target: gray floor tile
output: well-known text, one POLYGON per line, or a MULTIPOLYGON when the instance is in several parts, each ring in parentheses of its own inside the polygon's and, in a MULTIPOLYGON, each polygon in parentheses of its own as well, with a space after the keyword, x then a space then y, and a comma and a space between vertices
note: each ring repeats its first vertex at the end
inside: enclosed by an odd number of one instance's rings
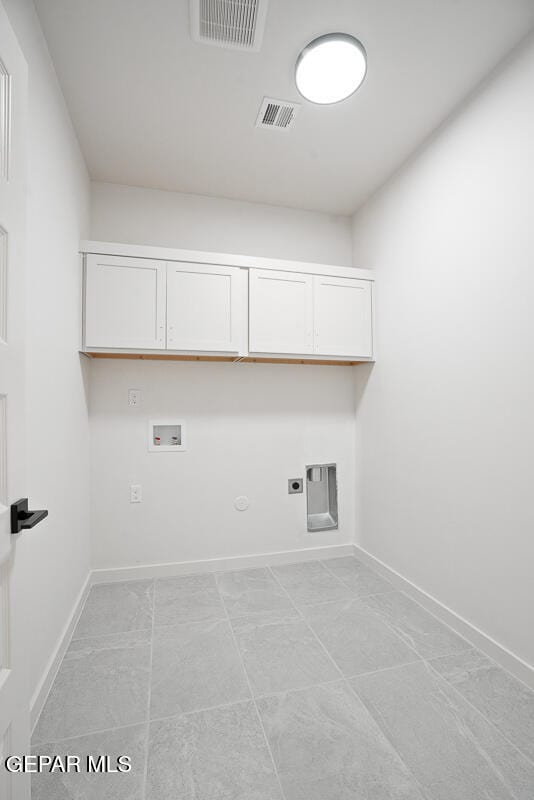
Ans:
POLYGON ((283 613, 293 607, 287 595, 273 577, 269 569, 251 569, 247 570, 217 574, 216 578, 218 588, 229 616, 233 618, 248 614, 279 610, 283 613))
POLYGON ((150 646, 152 635, 151 629, 112 634, 108 634, 77 639, 72 641, 65 655, 65 660, 69 660, 73 658, 78 658, 80 654, 88 655, 99 650, 114 649, 135 648, 141 645, 146 645, 150 646))
POLYGON ((375 800, 423 800, 418 787, 367 711, 344 682, 337 683, 258 699, 259 709, 287 800, 375 800))
POLYGON ((353 598, 347 601, 327 603, 305 607, 303 615, 345 676, 353 676, 416 661, 420 657, 410 648, 373 612, 359 598, 353 598))
POLYGON ((170 625, 193 621, 225 619, 226 614, 216 586, 214 574, 202 574, 159 579, 155 580, 155 603, 154 622, 155 626, 164 625, 170 625))
POLYGON ((146 800, 282 800, 278 783, 257 715, 251 701, 223 708, 200 712, 151 723, 150 733, 146 800))
POLYGON ((144 724, 85 736, 51 744, 42 744, 32 749, 33 754, 50 756, 68 754, 80 757, 80 772, 61 773, 57 772, 36 774, 32 775, 32 800, 144 800, 143 793, 148 725, 144 724), (131 760, 131 770, 127 773, 89 773, 87 769, 87 756, 92 756, 96 761, 99 756, 109 756, 109 763, 115 769, 117 756, 128 756, 131 760))
POLYGON ((480 753, 484 760, 491 765, 514 800, 531 800, 534 796, 534 765, 513 745, 509 743, 494 725, 490 724, 482 714, 468 704, 452 686, 443 681, 440 687, 450 706, 459 721, 460 727, 480 753))
POLYGON ((347 556, 325 560, 323 563, 333 574, 357 595, 361 597, 384 592, 392 591, 394 588, 391 584, 356 558, 351 556, 347 556))
POLYGON ((74 643, 63 661, 35 730, 34 742, 51 742, 117 727, 143 722, 147 720, 150 658, 149 633, 137 634, 138 644, 133 644, 134 638, 122 643, 123 635, 96 637, 88 645, 86 640, 74 643))
POLYGON ((378 594, 363 598, 363 602, 371 609, 380 615, 410 647, 417 651, 422 658, 430 658, 464 651, 469 648, 469 644, 462 638, 426 611, 402 592, 394 592, 385 594, 378 594))
POLYGON ((230 703, 249 698, 250 694, 243 669, 228 621, 209 621, 157 628, 154 632, 151 689, 151 718, 155 719, 189 711, 230 703))
POLYGON ((346 598, 352 596, 350 591, 339 581, 318 561, 312 561, 273 567, 272 570, 275 576, 286 590, 295 604, 299 606, 326 601, 346 598))
POLYGON ((322 648, 306 623, 301 619, 274 620, 269 616, 254 615, 236 620, 232 623, 242 658, 255 695, 265 694, 309 686, 339 678, 340 674, 322 648))
POLYGON ((534 761, 534 693, 478 651, 474 649, 464 653, 436 659, 431 662, 432 666, 464 697, 501 730, 506 737, 530 758, 534 761))
POLYGON ((151 628, 152 623, 153 597, 153 581, 149 580, 135 581, 96 585, 91 588, 73 637, 74 639, 91 636, 151 628))
POLYGON ((427 663, 419 663, 353 679, 350 682, 405 763, 419 781, 428 800, 527 800, 526 787, 533 789, 531 765, 517 752, 496 737, 497 732, 435 673, 427 663), (517 768, 523 772, 518 779, 515 774, 517 768))
POLYGON ((268 569, 129 582, 94 586, 35 730, 35 753, 131 755, 135 763, 131 773, 97 775, 45 773, 33 777, 32 800, 281 800, 279 786, 250 695, 242 661, 255 694, 288 800, 421 800, 423 791, 425 800, 531 800, 534 796, 534 694, 405 596, 356 559, 349 557, 274 567, 275 579, 268 569), (145 747, 150 693, 152 725, 148 795, 143 797, 145 747), (347 677, 357 697, 342 680, 323 647, 347 677), (152 618, 156 624, 152 649, 152 618))

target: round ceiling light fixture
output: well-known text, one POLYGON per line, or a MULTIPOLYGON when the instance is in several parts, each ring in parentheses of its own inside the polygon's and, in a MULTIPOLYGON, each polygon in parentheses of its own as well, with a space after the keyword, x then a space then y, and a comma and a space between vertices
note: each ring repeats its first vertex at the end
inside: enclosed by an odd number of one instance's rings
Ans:
POLYGON ((360 41, 351 35, 340 33, 330 33, 316 38, 305 47, 297 59, 295 77, 297 88, 302 96, 313 103, 322 104, 333 104, 345 99, 353 94, 362 83, 366 75, 367 61, 365 48, 360 41))

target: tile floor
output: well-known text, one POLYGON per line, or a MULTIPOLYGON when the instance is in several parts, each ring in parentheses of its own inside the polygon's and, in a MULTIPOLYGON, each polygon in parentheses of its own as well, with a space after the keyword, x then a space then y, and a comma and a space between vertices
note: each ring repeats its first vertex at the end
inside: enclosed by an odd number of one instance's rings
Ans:
POLYGON ((39 754, 130 755, 134 768, 127 774, 89 775, 53 773, 33 776, 32 800, 442 800, 532 800, 534 796, 534 694, 355 558, 348 557, 258 569, 93 586, 34 734, 34 751, 39 754))

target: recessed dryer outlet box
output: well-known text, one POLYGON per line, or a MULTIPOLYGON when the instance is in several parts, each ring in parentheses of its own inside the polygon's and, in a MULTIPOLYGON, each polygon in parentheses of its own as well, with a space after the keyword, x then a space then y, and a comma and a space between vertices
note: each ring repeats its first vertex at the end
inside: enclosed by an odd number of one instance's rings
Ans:
POLYGON ((169 419, 150 419, 148 425, 148 450, 151 452, 177 452, 186 450, 185 422, 183 420, 169 419))
POLYGON ((306 466, 307 521, 308 532, 333 530, 338 528, 338 505, 337 472, 336 464, 316 464, 306 466))

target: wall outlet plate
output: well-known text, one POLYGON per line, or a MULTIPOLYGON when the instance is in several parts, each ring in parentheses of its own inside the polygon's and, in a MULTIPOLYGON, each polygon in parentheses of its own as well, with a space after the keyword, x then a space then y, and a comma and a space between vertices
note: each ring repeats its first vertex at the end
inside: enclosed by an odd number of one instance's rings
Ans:
POLYGON ((294 494, 303 493, 303 478, 293 478, 288 480, 288 494, 294 494))
POLYGON ((128 405, 131 407, 139 407, 141 403, 141 391, 136 389, 129 389, 128 394, 128 405))
POLYGON ((138 503, 142 502, 142 489, 141 485, 130 485, 130 503, 138 503))

